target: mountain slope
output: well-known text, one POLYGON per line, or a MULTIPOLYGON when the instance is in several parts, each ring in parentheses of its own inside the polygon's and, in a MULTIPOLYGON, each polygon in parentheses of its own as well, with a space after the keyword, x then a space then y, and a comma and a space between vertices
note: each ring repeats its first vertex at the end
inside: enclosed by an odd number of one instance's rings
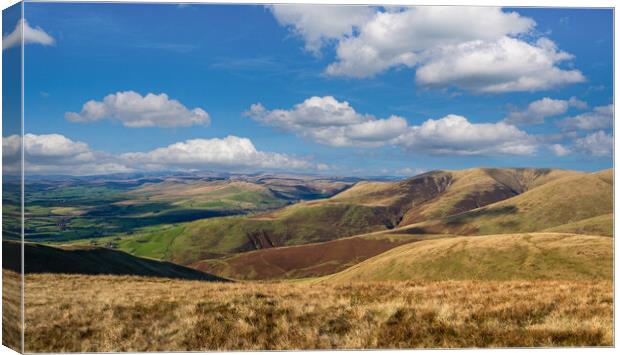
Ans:
POLYGON ((362 182, 343 192, 333 197, 328 201, 333 201, 375 206, 390 206, 397 209, 401 215, 400 225, 406 225, 421 221, 443 217, 464 212, 515 196, 551 181, 570 176, 584 175, 576 171, 549 169, 510 168, 502 169, 479 168, 454 171, 434 171, 419 175, 396 183, 374 182, 362 182))
POLYGON ((360 263, 344 271, 324 278, 327 282, 378 281, 395 280, 517 280, 521 279, 588 280, 594 279, 611 280, 613 273, 613 240, 607 237, 548 233, 530 233, 448 238, 424 241, 403 245, 360 263))
POLYGON ((236 253, 281 246, 295 245, 327 241, 378 230, 384 230, 395 227, 397 222, 387 207, 374 207, 345 204, 313 205, 304 205, 299 208, 285 208, 276 214, 242 217, 215 218, 196 221, 175 227, 165 232, 155 232, 124 239, 117 244, 119 248, 133 254, 144 256, 157 256, 163 259, 186 265, 203 259, 220 257, 236 253))
MULTIPOLYGON (((416 221, 425 221, 431 218, 447 216, 476 208, 509 198, 535 186, 567 176, 580 176, 584 173, 560 170, 540 169, 469 169, 461 171, 434 171, 396 182, 359 182, 352 187, 330 198, 298 203, 272 212, 251 216, 207 219, 181 225, 168 233, 154 232, 126 238, 117 244, 121 249, 137 255, 155 257, 183 264, 188 264, 210 258, 217 258, 237 253, 267 248, 323 242, 360 234, 392 229, 416 221)), ((445 234, 442 230, 434 234, 445 234)))
MULTIPOLYGON (((54 273, 100 275, 100 274, 145 276, 212 281, 229 281, 225 279, 175 264, 136 257, 123 252, 102 248, 79 248, 65 249, 46 246, 40 244, 24 243, 25 263, 24 267, 26 273, 54 273)), ((19 256, 21 252, 19 243, 9 242, 3 242, 3 267, 18 272, 21 268, 19 256)))
POLYGON ((435 234, 439 232, 464 235, 489 234, 539 231, 561 225, 575 222, 613 212, 613 170, 607 170, 595 173, 575 175, 557 179, 534 188, 514 197, 463 213, 435 220, 426 221, 401 228, 401 231, 408 231, 415 234, 424 233, 435 234))

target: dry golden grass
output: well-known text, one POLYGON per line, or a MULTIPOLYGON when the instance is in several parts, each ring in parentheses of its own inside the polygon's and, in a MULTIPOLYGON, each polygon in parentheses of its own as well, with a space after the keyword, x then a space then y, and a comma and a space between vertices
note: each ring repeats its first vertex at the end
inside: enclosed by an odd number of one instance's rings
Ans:
POLYGON ((103 351, 146 351, 292 349, 353 348, 403 348, 577 346, 612 346, 613 287, 610 281, 519 281, 487 282, 457 281, 392 282, 345 284, 315 284, 303 282, 221 284, 217 283, 115 276, 76 276, 29 273, 26 277, 26 352, 103 351))
POLYGON ((3 270, 2 287, 2 344, 16 351, 20 351, 21 345, 21 323, 20 313, 21 291, 21 279, 18 273, 3 270))
POLYGON ((516 233, 481 236, 453 237, 426 240, 397 247, 361 262, 338 273, 325 276, 323 280, 331 282, 422 280, 515 280, 611 280, 613 276, 613 239, 608 237, 555 233, 516 233))

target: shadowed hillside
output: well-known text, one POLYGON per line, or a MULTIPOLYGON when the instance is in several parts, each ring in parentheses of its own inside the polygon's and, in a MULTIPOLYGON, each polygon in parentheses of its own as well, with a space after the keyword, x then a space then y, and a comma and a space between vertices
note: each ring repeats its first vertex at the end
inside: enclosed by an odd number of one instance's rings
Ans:
MULTIPOLYGON (((229 281, 222 278, 178 265, 167 262, 163 262, 136 257, 123 252, 102 248, 80 248, 64 249, 29 243, 24 243, 25 263, 24 268, 26 273, 52 273, 98 275, 126 275, 160 277, 194 280, 217 281, 229 281)), ((13 242, 3 242, 3 267, 17 272, 21 272, 21 266, 19 262, 20 244, 13 242)))
POLYGON ((398 247, 360 263, 342 272, 325 277, 323 281, 336 282, 406 280, 610 280, 613 276, 613 240, 607 237, 549 233, 533 233, 447 238, 413 243, 398 247))

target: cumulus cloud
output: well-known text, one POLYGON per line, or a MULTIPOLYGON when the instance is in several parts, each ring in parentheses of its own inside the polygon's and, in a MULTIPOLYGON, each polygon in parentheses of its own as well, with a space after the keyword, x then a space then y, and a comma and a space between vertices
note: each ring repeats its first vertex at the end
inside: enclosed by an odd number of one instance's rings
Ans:
MULTIPOLYGON (((105 174, 131 171, 131 169, 116 161, 114 157, 108 154, 92 150, 86 143, 72 140, 60 134, 45 134, 41 135, 25 134, 23 138, 23 145, 26 174, 59 174, 82 175, 105 174)), ((21 168, 19 163, 21 156, 21 138, 18 134, 3 138, 3 159, 9 162, 11 172, 17 172, 21 168)))
POLYGON ((571 150, 568 148, 560 144, 553 144, 549 146, 549 148, 556 156, 561 157, 568 155, 571 153, 571 150))
POLYGON ((603 106, 596 106, 593 111, 585 113, 564 119, 558 122, 558 126, 567 129, 593 130, 606 129, 613 127, 614 104, 603 106))
MULTIPOLYGON (((132 152, 115 155, 91 149, 86 143, 73 140, 59 134, 26 134, 23 139, 26 174, 37 174, 96 175, 124 172, 158 170, 200 170, 223 169, 234 170, 238 169, 255 170, 324 170, 329 167, 324 164, 316 164, 311 161, 294 157, 284 154, 260 151, 254 145, 250 139, 230 136, 224 138, 196 139, 180 142, 146 152, 132 152)), ((21 140, 19 135, 3 137, 3 156, 5 171, 15 173, 20 171, 21 140)))
POLYGON ((416 71, 416 82, 422 85, 436 87, 455 87, 479 93, 492 93, 542 90, 573 83, 577 83, 585 81, 583 74, 577 70, 566 70, 559 68, 556 64, 573 58, 570 54, 558 50, 553 42, 545 38, 541 38, 532 44, 510 37, 503 37, 497 41, 487 42, 478 40, 440 48, 431 55, 429 60, 416 71))
POLYGON ((412 126, 402 117, 377 118, 373 115, 357 113, 346 101, 341 102, 330 96, 325 97, 312 97, 288 110, 284 109, 267 110, 262 104, 252 105, 246 115, 261 123, 287 132, 291 132, 303 138, 325 145, 339 147, 375 147, 394 145, 409 150, 423 151, 433 154, 477 155, 496 154, 507 154, 526 155, 535 153, 537 143, 535 139, 511 124, 503 123, 470 123, 464 116, 450 115, 436 120, 430 119, 418 126, 412 126))
POLYGON ((429 7, 412 7, 396 11, 377 11, 374 17, 361 26, 358 35, 344 38, 337 45, 337 60, 327 68, 327 74, 354 77, 365 77, 372 76, 393 67, 403 66, 412 67, 419 63, 428 51, 443 45, 455 44, 475 40, 495 40, 505 35, 525 32, 534 26, 534 21, 514 13, 506 13, 497 8, 486 7, 482 8, 468 7, 429 7))
POLYGON ((358 78, 370 77, 390 69, 402 67, 417 69, 416 82, 421 85, 432 87, 455 87, 475 92, 497 92, 541 90, 586 80, 580 71, 561 69, 558 64, 572 59, 572 55, 557 49, 555 43, 543 37, 530 43, 524 39, 534 37, 533 30, 536 24, 532 19, 499 8, 481 7, 432 6, 382 9, 372 7, 373 15, 351 16, 338 23, 343 29, 336 30, 324 24, 333 9, 346 11, 349 7, 335 7, 328 9, 313 6, 313 10, 322 9, 322 15, 304 14, 305 7, 293 6, 287 8, 287 15, 273 11, 277 20, 282 24, 290 27, 306 40, 306 47, 314 51, 326 43, 323 39, 330 39, 336 43, 336 60, 325 69, 328 75, 358 78))
POLYGON ((432 154, 443 155, 449 154, 454 155, 531 155, 535 153, 537 148, 536 140, 525 132, 520 130, 516 127, 502 122, 496 123, 471 123, 465 117, 457 115, 449 115, 439 119, 429 119, 419 126, 411 126, 406 133, 397 138, 394 142, 408 150, 428 152, 432 154))
POLYGON ((531 102, 525 110, 519 111, 511 111, 504 121, 511 124, 540 124, 544 123, 545 118, 555 116, 566 113, 570 107, 582 109, 587 107, 587 103, 571 96, 568 100, 554 99, 547 97, 542 98, 542 99, 531 102))
POLYGON ((383 145, 386 141, 394 138, 401 134, 407 127, 407 121, 403 118, 394 116, 384 119, 356 112, 347 101, 340 102, 331 96, 319 97, 314 96, 288 110, 284 109, 267 110, 261 103, 252 105, 245 115, 260 123, 285 131, 294 133, 306 139, 322 144, 332 146, 351 146, 370 147, 383 145))
POLYGON ((47 46, 55 44, 55 40, 40 27, 31 27, 26 20, 20 19, 12 32, 3 36, 2 41, 2 48, 3 50, 20 45, 22 30, 22 24, 23 26, 23 40, 25 45, 30 44, 39 44, 47 46))
POLYGON ((290 27, 293 32, 304 39, 306 50, 318 55, 321 49, 328 41, 337 39, 352 35, 354 30, 370 19, 374 13, 373 9, 365 6, 329 6, 326 10, 325 6, 305 5, 293 5, 280 4, 268 6, 280 25, 290 27))
POLYGON ((90 100, 84 104, 80 112, 66 112, 65 118, 74 122, 93 122, 105 119, 117 120, 127 127, 150 127, 154 126, 165 127, 190 126, 199 124, 206 125, 210 124, 210 115, 201 108, 188 109, 178 101, 170 98, 165 93, 157 94, 149 93, 143 96, 133 91, 125 91, 108 95, 101 101, 90 100))
POLYGON ((132 166, 140 166, 150 170, 168 168, 199 169, 226 168, 281 169, 310 169, 317 166, 305 160, 299 159, 283 154, 258 151, 250 139, 233 136, 228 136, 224 138, 200 139, 194 139, 172 144, 166 147, 158 148, 148 152, 126 153, 121 155, 120 159, 132 166))
POLYGON ((574 143, 574 146, 576 150, 585 154, 599 157, 606 156, 611 156, 613 149, 613 137, 601 130, 590 134, 582 138, 576 139, 574 143))

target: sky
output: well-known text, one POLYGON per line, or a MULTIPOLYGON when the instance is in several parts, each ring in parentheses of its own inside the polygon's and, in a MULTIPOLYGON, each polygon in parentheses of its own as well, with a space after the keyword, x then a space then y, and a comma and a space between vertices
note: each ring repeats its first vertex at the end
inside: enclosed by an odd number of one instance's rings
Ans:
MULTIPOLYGON (((137 171, 202 170, 241 172, 280 171, 336 175, 370 176, 375 175, 408 176, 435 169, 461 169, 473 167, 543 167, 595 171, 613 166, 613 12, 605 9, 454 7, 369 7, 365 6, 112 4, 25 3, 24 32, 25 153, 27 173, 82 175, 137 171)), ((19 50, 18 19, 3 22, 3 57, 19 50)), ((16 151, 17 137, 3 134, 4 156, 16 151)))

